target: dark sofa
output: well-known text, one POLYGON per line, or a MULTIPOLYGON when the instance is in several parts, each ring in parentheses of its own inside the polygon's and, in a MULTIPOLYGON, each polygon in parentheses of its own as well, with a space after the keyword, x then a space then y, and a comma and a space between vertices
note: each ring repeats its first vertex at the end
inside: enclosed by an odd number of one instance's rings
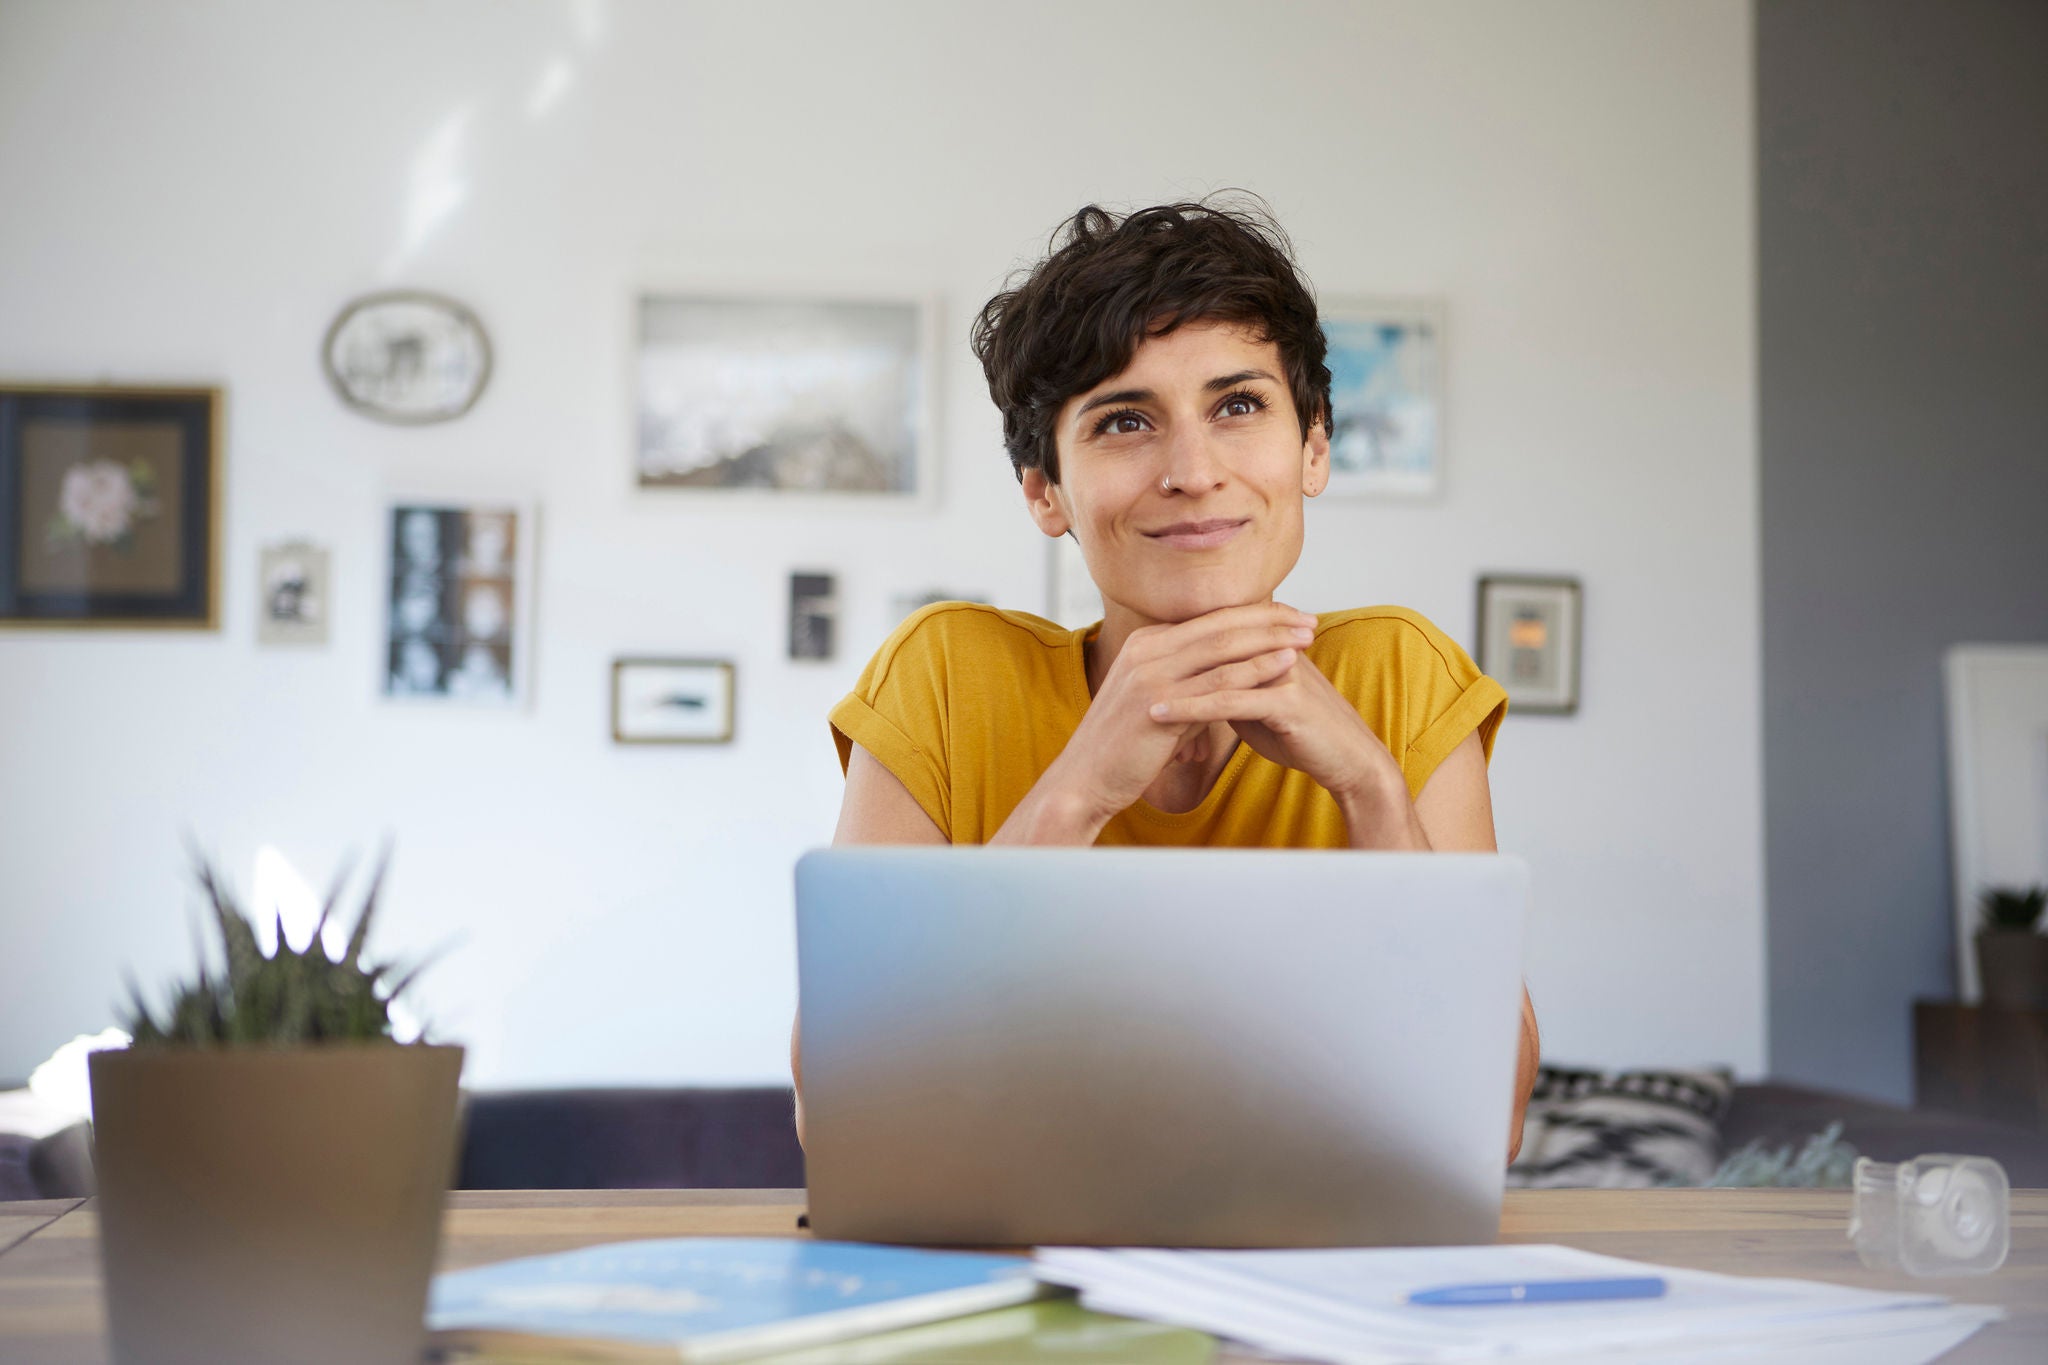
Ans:
MULTIPOLYGON (((663 1187, 791 1188, 803 1185, 803 1155, 794 1138, 791 1092, 783 1088, 714 1090, 574 1090, 480 1093, 470 1097, 461 1184, 469 1188, 600 1188, 663 1187)), ((1875 1160, 1894 1161, 1938 1150, 1992 1156, 2004 1164, 2015 1186, 2048 1187, 2048 1134, 1960 1115, 1900 1107, 1802 1087, 1766 1083, 1738 1086, 1722 1128, 1723 1151, 1732 1152, 1754 1138, 1771 1147, 1799 1145, 1837 1119, 1844 1123, 1844 1139, 1875 1160)))
MULTIPOLYGON (((580 1089, 480 1092, 468 1095, 459 1183, 462 1188, 796 1188, 804 1185, 803 1155, 795 1140, 791 1092, 785 1087, 721 1089, 580 1089)), ((1794 1148, 1835 1120, 1844 1122, 1844 1138, 1863 1154, 1886 1162, 1941 1151, 1993 1156, 2003 1164, 2016 1187, 2048 1187, 2048 1134, 1962 1115, 1903 1108, 1809 1088, 1767 1083, 1737 1086, 1722 1127, 1723 1151, 1733 1151, 1751 1140, 1794 1148)), ((87 1193, 82 1129, 36 1142, 0 1136, 0 1201, 87 1193)))
POLYGON ((459 1185, 471 1189, 568 1188, 798 1188, 805 1185, 803 1155, 795 1135, 792 1092, 785 1087, 726 1089, 572 1089, 472 1093, 467 1100, 459 1185))

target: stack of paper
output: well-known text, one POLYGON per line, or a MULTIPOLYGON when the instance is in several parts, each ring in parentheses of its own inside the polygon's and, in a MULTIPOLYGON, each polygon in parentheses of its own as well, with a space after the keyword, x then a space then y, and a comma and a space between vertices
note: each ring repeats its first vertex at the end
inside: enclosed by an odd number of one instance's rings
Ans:
POLYGON ((1931 1360, 2001 1314, 1997 1308, 1953 1304, 1938 1295, 1884 1293, 1800 1280, 1750 1278, 1654 1266, 1555 1245, 1208 1252, 1045 1248, 1035 1262, 1040 1279, 1079 1289, 1087 1308, 1190 1326, 1278 1354, 1345 1365, 1398 1365, 1494 1358, 1536 1360, 1616 1354, 1632 1361, 1795 1360, 1799 1361, 1916 1362, 1931 1360), (1410 1294, 1450 1286, 1635 1277, 1660 1276, 1668 1287, 1661 1297, 1457 1307, 1411 1305, 1410 1294))

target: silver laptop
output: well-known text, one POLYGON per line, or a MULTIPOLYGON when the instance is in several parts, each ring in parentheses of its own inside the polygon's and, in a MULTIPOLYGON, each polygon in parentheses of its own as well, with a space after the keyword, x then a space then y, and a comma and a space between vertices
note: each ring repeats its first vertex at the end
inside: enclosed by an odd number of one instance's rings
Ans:
POLYGON ((989 1245, 1289 1246, 1487 1243, 1497 1238, 1518 1037, 1528 869, 1513 856, 1284 851, 867 847, 812 851, 795 868, 810 1226, 822 1238, 989 1245))

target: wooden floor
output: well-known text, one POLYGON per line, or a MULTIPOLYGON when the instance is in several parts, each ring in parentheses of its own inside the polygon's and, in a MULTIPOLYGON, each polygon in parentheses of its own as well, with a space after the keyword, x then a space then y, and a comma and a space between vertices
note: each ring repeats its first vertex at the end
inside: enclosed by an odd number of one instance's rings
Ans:
MULTIPOLYGON (((1504 1241, 1553 1242, 1664 1264, 1733 1273, 1811 1278, 1878 1289, 1927 1289, 1932 1285, 1956 1300, 2000 1304, 2010 1314, 1944 1358, 1959 1365, 2048 1362, 2048 1190, 2014 1191, 2012 1253, 1995 1275, 1931 1282, 1868 1271, 1859 1264, 1846 1237, 1850 1197, 1843 1191, 1772 1190, 1508 1191, 1501 1230, 1504 1241)), ((802 1191, 503 1191, 454 1194, 444 1226, 441 1268, 450 1269, 617 1240, 693 1235, 796 1236, 802 1191)), ((107 1360, 101 1316, 96 1219, 89 1200, 0 1204, 0 1360, 9 1365, 99 1365, 107 1360)))

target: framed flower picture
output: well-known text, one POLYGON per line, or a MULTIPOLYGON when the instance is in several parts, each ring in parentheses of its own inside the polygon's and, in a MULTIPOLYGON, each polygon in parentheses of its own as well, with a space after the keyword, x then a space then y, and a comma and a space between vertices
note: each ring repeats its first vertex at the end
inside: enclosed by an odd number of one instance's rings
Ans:
POLYGON ((164 627, 209 630, 218 628, 221 392, 214 388, 0 387, 0 626, 164 627))

